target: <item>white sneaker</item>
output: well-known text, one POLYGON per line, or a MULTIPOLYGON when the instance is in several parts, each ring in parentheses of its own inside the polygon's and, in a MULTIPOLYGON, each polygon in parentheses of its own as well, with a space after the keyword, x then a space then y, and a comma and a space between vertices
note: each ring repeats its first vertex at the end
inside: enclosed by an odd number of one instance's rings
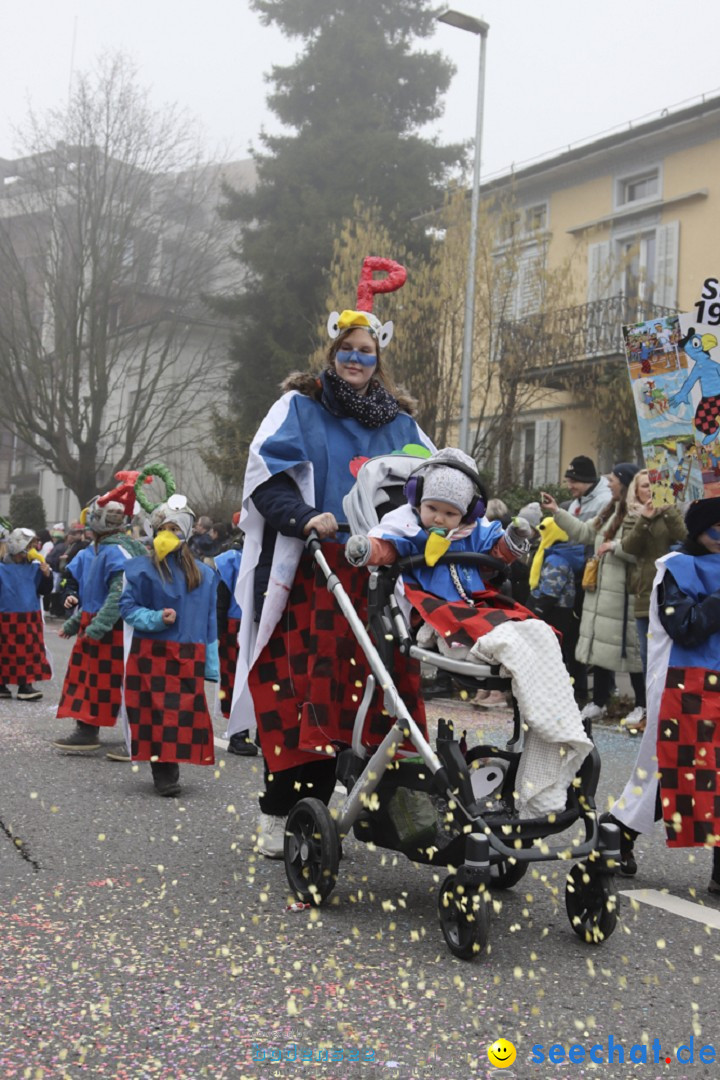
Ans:
POLYGON ((646 711, 644 707, 637 706, 621 721, 621 725, 626 727, 633 728, 638 727, 646 717, 646 711))
POLYGON ((591 722, 602 719, 607 715, 607 707, 597 705, 591 701, 585 705, 581 712, 581 719, 590 721, 591 722))
POLYGON ((258 839, 257 846, 260 853, 265 857, 271 859, 282 859, 284 855, 285 823, 285 818, 261 814, 258 823, 258 839))

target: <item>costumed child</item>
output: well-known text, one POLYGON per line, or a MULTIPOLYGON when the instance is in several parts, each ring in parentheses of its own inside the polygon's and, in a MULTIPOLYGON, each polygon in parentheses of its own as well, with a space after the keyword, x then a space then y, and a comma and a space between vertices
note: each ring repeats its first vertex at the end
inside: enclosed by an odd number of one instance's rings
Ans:
POLYGON ((530 594, 527 607, 562 635, 562 656, 574 685, 577 674, 582 667, 575 659, 575 650, 578 638, 579 620, 575 608, 577 581, 581 575, 585 561, 585 549, 582 544, 570 542, 568 535, 555 521, 551 515, 543 519, 537 527, 541 538, 531 564, 529 578, 530 594))
POLYGON ((720 782, 720 564, 720 497, 692 502, 685 516, 688 537, 680 549, 657 560, 657 572, 651 597, 647 671, 647 722, 633 772, 622 794, 611 809, 611 818, 621 826, 621 872, 630 877, 638 871, 633 848, 638 833, 649 831, 660 816, 664 819, 668 847, 713 846, 713 869, 708 891, 720 895, 720 812, 716 793, 720 782))
POLYGON ((346 544, 346 556, 352 565, 388 565, 405 556, 424 554, 426 565, 403 574, 398 599, 407 614, 412 607, 424 620, 417 637, 419 646, 433 646, 447 656, 503 665, 512 678, 514 694, 527 731, 517 777, 520 813, 531 816, 549 813, 565 807, 567 788, 593 744, 585 733, 555 632, 521 605, 486 584, 478 567, 437 563, 441 556, 464 552, 484 553, 509 563, 527 552, 533 528, 517 517, 505 531, 499 522, 485 519, 486 496, 473 460, 461 451, 450 447, 433 455, 411 477, 404 490, 409 503, 385 515, 369 536, 352 536, 346 544))
POLYGON ((188 546, 195 519, 184 496, 175 494, 152 513, 151 523, 154 531, 153 552, 126 563, 125 581, 119 604, 122 616, 133 632, 125 667, 124 700, 132 761, 150 761, 155 791, 168 798, 180 794, 179 764, 212 765, 214 761, 214 735, 204 691, 204 680, 217 681, 219 677, 217 630, 217 577, 212 569, 196 560, 188 546))
MULTIPOLYGON (((54 741, 54 747, 69 753, 93 752, 100 748, 99 730, 116 726, 121 706, 124 663, 123 626, 118 607, 125 566, 132 557, 146 553, 143 544, 125 534, 126 506, 122 501, 101 496, 95 498, 87 509, 84 524, 93 536, 93 544, 77 555, 68 568, 75 576, 78 586, 78 602, 59 633, 64 639, 78 634, 69 661, 57 714, 58 718, 73 718, 76 722, 75 729, 67 736, 54 741)), ((114 760, 130 760, 123 750, 107 754, 114 760)))
MULTIPOLYGON (((229 720, 233 693, 238 655, 238 637, 242 612, 235 596, 235 592, 242 559, 242 547, 234 546, 216 556, 214 560, 216 570, 219 576, 217 594, 217 609, 220 679, 220 709, 224 718, 229 720)), ((258 756, 258 747, 250 738, 249 730, 240 730, 229 736, 228 752, 240 756, 258 756)))
POLYGON ((10 532, 5 542, 5 554, 0 563, 0 698, 12 698, 8 683, 17 685, 17 700, 36 701, 44 695, 33 686, 33 682, 52 679, 52 672, 44 643, 44 622, 41 597, 51 594, 53 586, 52 570, 36 548, 37 539, 34 530, 19 527, 10 532))

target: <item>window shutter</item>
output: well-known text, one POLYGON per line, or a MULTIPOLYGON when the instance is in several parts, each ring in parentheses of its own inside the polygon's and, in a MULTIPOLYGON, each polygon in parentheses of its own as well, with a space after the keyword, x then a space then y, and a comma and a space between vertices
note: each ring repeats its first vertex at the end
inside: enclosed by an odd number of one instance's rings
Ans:
POLYGON ((655 275, 656 285, 655 300, 658 306, 675 309, 677 304, 678 253, 679 249, 679 233, 680 221, 675 221, 659 227, 656 236, 656 260, 655 275))
POLYGON ((588 245, 588 303, 608 297, 611 284, 611 250, 609 240, 588 245))
POLYGON ((533 486, 537 487, 545 483, 558 483, 559 477, 562 421, 557 419, 539 421, 535 422, 535 458, 533 474, 533 486))
POLYGON ((517 317, 520 317, 537 313, 540 306, 540 271, 542 263, 539 256, 534 255, 520 263, 518 274, 517 307, 517 317))

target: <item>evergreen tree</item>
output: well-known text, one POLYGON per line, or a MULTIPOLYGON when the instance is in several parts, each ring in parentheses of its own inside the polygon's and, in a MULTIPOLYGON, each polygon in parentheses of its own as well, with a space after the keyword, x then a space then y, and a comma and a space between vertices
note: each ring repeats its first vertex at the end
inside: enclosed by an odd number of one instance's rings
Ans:
MULTIPOLYGON (((235 369, 231 390, 243 433, 250 434, 277 393, 278 383, 290 369, 304 367, 317 342, 317 327, 326 309, 327 275, 333 253, 333 237, 351 214, 356 198, 376 207, 392 242, 412 252, 423 248, 424 229, 412 219, 438 202, 451 172, 463 159, 464 149, 421 137, 420 129, 442 113, 441 99, 453 73, 452 65, 438 53, 412 52, 413 40, 431 35, 435 16, 427 0, 250 0, 265 24, 276 23, 286 35, 304 40, 304 50, 292 66, 272 68, 270 106, 292 134, 262 137, 263 151, 255 154, 259 184, 253 192, 226 191, 224 215, 240 227, 236 254, 244 269, 243 292, 215 300, 218 309, 240 321, 231 351, 235 369)), ((354 291, 331 299, 338 310, 355 304, 354 291)), ((395 256, 393 250, 371 253, 395 256)))

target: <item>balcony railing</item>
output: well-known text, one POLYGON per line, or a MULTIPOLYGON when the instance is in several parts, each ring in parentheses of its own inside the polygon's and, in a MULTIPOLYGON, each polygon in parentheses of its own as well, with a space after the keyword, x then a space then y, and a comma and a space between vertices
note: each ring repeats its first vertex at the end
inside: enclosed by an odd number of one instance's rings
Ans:
POLYGON ((501 364, 504 357, 512 354, 535 357, 536 363, 523 363, 523 379, 549 379, 550 384, 564 372, 570 372, 587 361, 600 361, 625 355, 622 326, 675 314, 675 310, 620 295, 579 305, 528 316, 517 320, 503 320, 499 329, 497 358, 501 364))

